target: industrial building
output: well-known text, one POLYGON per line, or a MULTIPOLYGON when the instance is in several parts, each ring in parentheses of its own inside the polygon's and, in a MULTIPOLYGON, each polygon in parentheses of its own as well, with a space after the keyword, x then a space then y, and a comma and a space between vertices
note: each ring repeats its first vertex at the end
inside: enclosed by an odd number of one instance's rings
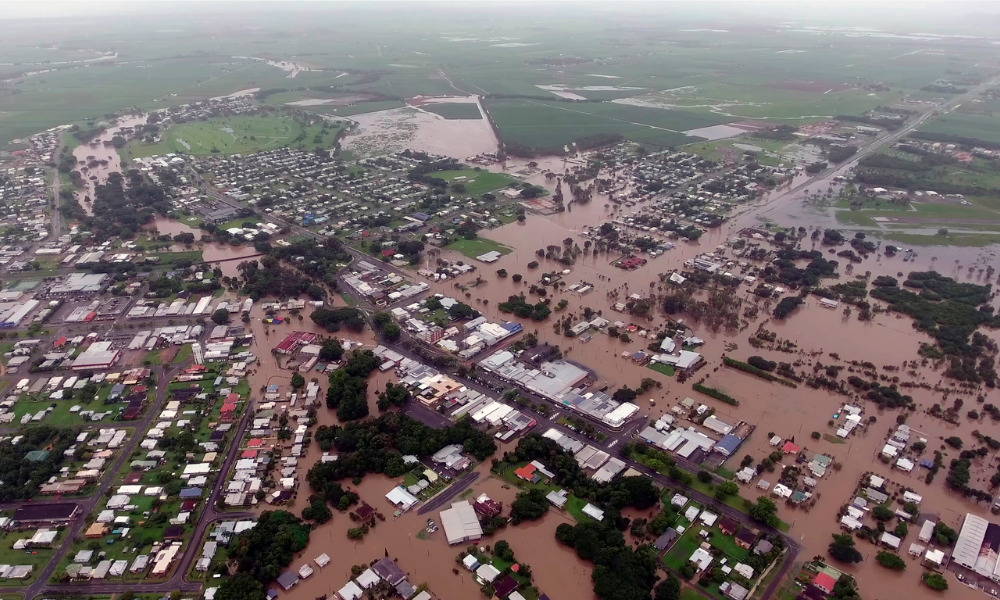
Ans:
POLYGON ((467 501, 453 502, 450 508, 440 512, 441 521, 448 543, 452 545, 464 542, 479 540, 484 534, 473 506, 467 501))

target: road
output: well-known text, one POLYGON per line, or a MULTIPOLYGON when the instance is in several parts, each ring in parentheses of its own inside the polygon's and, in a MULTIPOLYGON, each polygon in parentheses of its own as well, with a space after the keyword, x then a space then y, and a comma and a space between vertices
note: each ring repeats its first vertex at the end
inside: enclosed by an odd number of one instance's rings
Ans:
POLYGON ((446 489, 423 505, 418 510, 418 514, 422 515, 439 509, 457 495, 464 491, 479 478, 479 471, 471 471, 456 480, 446 489))
MULTIPOLYGON (((131 590, 138 593, 168 593, 174 589, 186 592, 199 592, 203 583, 196 581, 188 581, 187 576, 195 560, 199 557, 203 540, 210 526, 219 521, 254 517, 255 513, 218 511, 216 503, 226 485, 226 476, 231 470, 241 451, 240 441, 249 426, 253 412, 252 403, 247 406, 230 440, 230 444, 209 496, 205 503, 203 512, 182 556, 169 579, 153 583, 141 582, 108 582, 97 584, 48 584, 49 580, 72 546, 72 541, 78 538, 85 523, 85 517, 78 518, 69 528, 65 542, 41 572, 34 583, 24 588, 10 590, 24 594, 25 598, 33 598, 42 594, 61 594, 78 592, 85 589, 87 593, 119 593, 131 590)), ((114 475, 120 471, 125 461, 129 460, 152 421, 158 418, 167 395, 167 383, 185 367, 186 363, 165 372, 162 366, 154 367, 158 383, 156 399, 141 419, 127 424, 136 427, 136 432, 119 454, 107 471, 107 475, 93 495, 78 501, 71 499, 49 499, 38 501, 33 504, 63 503, 71 500, 79 505, 84 516, 96 512, 99 503, 106 499, 106 493, 115 481, 114 475)), ((4 503, 0 508, 13 508, 23 503, 4 503)))
POLYGON ((897 131, 886 133, 861 148, 849 161, 823 171, 781 193, 773 195, 762 204, 757 204, 745 211, 760 217, 769 213, 785 202, 792 199, 801 192, 810 188, 821 189, 829 185, 835 177, 843 175, 856 166, 860 161, 890 144, 894 143, 917 129, 936 113, 951 110, 966 101, 977 96, 987 89, 996 85, 998 79, 992 79, 940 105, 936 105, 913 118, 897 131))
MULTIPOLYGON (((25 588, 17 590, 24 594, 25 598, 33 598, 39 595, 49 587, 48 581, 70 550, 73 542, 78 538, 86 522, 84 515, 94 514, 99 503, 106 500, 106 493, 115 482, 114 474, 118 473, 125 462, 130 459, 154 418, 158 418, 167 395, 167 385, 157 385, 157 393, 153 404, 149 406, 141 419, 121 424, 125 426, 134 427, 136 432, 120 450, 112 464, 105 469, 106 475, 101 481, 96 491, 90 497, 79 499, 62 499, 61 502, 72 501, 81 508, 81 515, 68 528, 64 543, 57 549, 53 557, 40 572, 35 582, 25 588)), ((166 373, 161 365, 154 368, 158 384, 170 380, 181 368, 176 368, 166 373)))

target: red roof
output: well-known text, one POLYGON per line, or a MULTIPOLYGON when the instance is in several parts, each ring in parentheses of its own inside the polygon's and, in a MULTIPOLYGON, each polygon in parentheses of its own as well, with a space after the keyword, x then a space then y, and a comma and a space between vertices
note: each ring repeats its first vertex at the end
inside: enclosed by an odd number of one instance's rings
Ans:
POLYGON ((529 481, 533 479, 535 474, 536 468, 534 465, 529 463, 519 469, 515 470, 515 474, 521 479, 529 481))
POLYGON ((59 338, 55 341, 53 345, 55 348, 59 348, 66 344, 68 340, 68 338, 64 336, 59 338))
POLYGON ((393 248, 389 248, 391 249, 386 249, 381 252, 381 255, 385 257, 393 256, 396 252, 397 251, 393 248))
POLYGON ((800 449, 797 445, 790 441, 786 441, 782 448, 782 451, 787 454, 798 453, 800 449))
POLYGON ((814 580, 814 585, 823 589, 828 592, 832 592, 837 581, 831 576, 822 572, 817 574, 814 580))
POLYGON ((232 392, 227 397, 225 402, 226 404, 230 404, 230 403, 234 404, 239 401, 239 397, 240 398, 238 393, 232 392))
POLYGON ((255 439, 257 438, 249 440, 247 444, 248 448, 259 448, 263 446, 263 440, 261 439, 255 439))
POLYGON ((230 413, 235 412, 237 406, 235 403, 231 404, 227 403, 222 406, 221 411, 223 413, 230 413))
POLYGON ((258 457, 258 450, 252 449, 247 449, 242 452, 241 458, 248 459, 252 459, 258 457))

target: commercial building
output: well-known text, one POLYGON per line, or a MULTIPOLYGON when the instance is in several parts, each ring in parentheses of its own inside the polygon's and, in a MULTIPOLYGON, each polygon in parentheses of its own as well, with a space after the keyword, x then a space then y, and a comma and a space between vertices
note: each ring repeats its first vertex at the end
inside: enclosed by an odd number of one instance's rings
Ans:
POLYGON ((116 363, 120 356, 121 350, 112 349, 113 342, 109 341, 92 343, 88 348, 75 359, 71 366, 72 370, 97 370, 110 368, 116 363))
POLYGON ((1000 563, 998 563, 998 552, 1000 552, 1000 526, 972 513, 966 515, 958 539, 952 552, 952 561, 966 568, 973 570, 978 574, 1000 582, 1000 563))
POLYGON ((448 543, 452 545, 468 541, 479 540, 484 534, 473 506, 467 501, 452 502, 451 508, 440 512, 441 521, 448 543))
POLYGON ((80 511, 78 504, 68 503, 38 504, 26 504, 17 508, 11 520, 19 525, 30 525, 34 526, 44 524, 51 525, 68 524, 80 511))

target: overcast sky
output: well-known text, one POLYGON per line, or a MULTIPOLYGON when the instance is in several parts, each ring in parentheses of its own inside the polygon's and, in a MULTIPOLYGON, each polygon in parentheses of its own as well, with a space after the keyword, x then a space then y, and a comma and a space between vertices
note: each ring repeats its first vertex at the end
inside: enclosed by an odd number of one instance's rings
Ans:
MULTIPOLYGON (((738 17, 741 13, 783 19, 801 19, 814 15, 821 20, 834 14, 840 21, 856 19, 861 26, 867 16, 886 16, 899 7, 905 7, 905 16, 933 23, 936 15, 949 18, 986 13, 1000 14, 1000 2, 993 0, 659 0, 568 0, 434 0, 434 4, 459 3, 466 8, 474 8, 477 3, 494 7, 504 4, 521 4, 527 7, 576 3, 588 4, 600 11, 614 11, 617 7, 629 12, 627 6, 643 5, 643 11, 655 10, 668 14, 683 12, 724 19, 738 17)), ((358 6, 384 4, 390 2, 406 4, 424 4, 425 0, 271 0, 265 2, 247 2, 243 0, 171 0, 167 2, 156 0, 0 0, 0 18, 70 17, 84 14, 89 16, 115 14, 134 16, 145 14, 182 14, 186 11, 211 12, 236 8, 235 4, 251 5, 263 12, 289 9, 306 10, 320 8, 334 9, 347 4, 358 6)), ((249 7, 240 7, 244 15, 249 7)))

